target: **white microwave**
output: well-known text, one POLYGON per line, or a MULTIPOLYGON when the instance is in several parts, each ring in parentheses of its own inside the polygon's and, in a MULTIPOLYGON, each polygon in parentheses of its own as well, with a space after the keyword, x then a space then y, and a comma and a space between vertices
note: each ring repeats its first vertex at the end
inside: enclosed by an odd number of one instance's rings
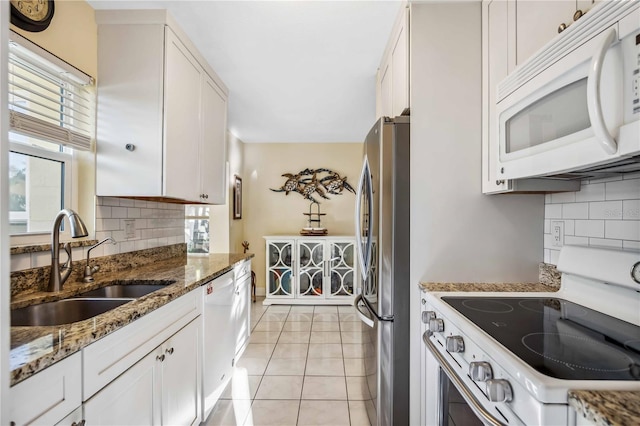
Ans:
POLYGON ((602 2, 524 63, 499 84, 496 108, 499 131, 499 154, 497 175, 502 179, 513 179, 533 177, 547 177, 565 179, 605 177, 615 173, 638 171, 640 167, 640 3, 636 1, 602 2))

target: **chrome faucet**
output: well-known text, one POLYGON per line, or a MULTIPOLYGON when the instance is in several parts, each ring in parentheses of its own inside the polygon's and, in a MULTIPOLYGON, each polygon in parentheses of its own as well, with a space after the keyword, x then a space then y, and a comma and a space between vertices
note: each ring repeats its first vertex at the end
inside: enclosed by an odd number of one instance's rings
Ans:
POLYGON ((54 292, 61 291, 63 283, 67 280, 72 270, 72 251, 69 243, 64 244, 64 248, 68 257, 66 262, 61 266, 59 263, 59 235, 61 223, 66 215, 70 224, 70 231, 72 238, 86 237, 88 234, 86 227, 79 215, 74 211, 70 209, 63 209, 57 215, 53 223, 51 251, 51 267, 49 283, 47 291, 54 292))
POLYGON ((90 247, 87 251, 86 265, 83 280, 86 284, 94 281, 92 274, 99 270, 99 266, 94 266, 92 269, 89 264, 90 260, 90 252, 95 248, 106 242, 110 242, 115 245, 117 241, 110 237, 105 239, 90 247))

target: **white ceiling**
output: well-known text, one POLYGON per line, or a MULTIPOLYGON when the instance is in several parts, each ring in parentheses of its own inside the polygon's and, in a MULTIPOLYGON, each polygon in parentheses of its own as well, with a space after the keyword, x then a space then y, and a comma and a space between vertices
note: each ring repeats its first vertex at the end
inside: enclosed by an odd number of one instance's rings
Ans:
POLYGON ((127 1, 88 0, 95 9, 167 9, 230 89, 228 121, 230 131, 246 143, 271 142, 358 142, 364 139, 375 118, 375 75, 400 4, 396 1, 127 1))

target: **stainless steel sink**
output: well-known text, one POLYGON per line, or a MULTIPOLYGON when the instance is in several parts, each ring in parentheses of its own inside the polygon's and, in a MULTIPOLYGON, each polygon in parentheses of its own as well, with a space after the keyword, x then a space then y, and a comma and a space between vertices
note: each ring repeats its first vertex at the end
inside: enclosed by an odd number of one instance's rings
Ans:
POLYGON ((132 298, 108 299, 82 298, 84 299, 74 298, 39 304, 17 309, 11 311, 11 326, 52 326, 72 323, 88 319, 113 309, 135 299, 132 298))
POLYGON ((77 296, 79 298, 138 298, 153 292, 164 288, 168 285, 174 283, 174 281, 167 281, 160 284, 113 284, 83 293, 77 296))

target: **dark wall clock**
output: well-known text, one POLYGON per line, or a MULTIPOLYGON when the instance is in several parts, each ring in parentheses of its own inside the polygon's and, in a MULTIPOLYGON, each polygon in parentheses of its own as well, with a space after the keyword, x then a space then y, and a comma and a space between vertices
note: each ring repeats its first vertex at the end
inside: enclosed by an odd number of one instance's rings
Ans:
POLYGON ((44 30, 49 26, 54 14, 54 0, 10 0, 11 8, 11 23, 24 30, 32 32, 39 32, 44 30))

